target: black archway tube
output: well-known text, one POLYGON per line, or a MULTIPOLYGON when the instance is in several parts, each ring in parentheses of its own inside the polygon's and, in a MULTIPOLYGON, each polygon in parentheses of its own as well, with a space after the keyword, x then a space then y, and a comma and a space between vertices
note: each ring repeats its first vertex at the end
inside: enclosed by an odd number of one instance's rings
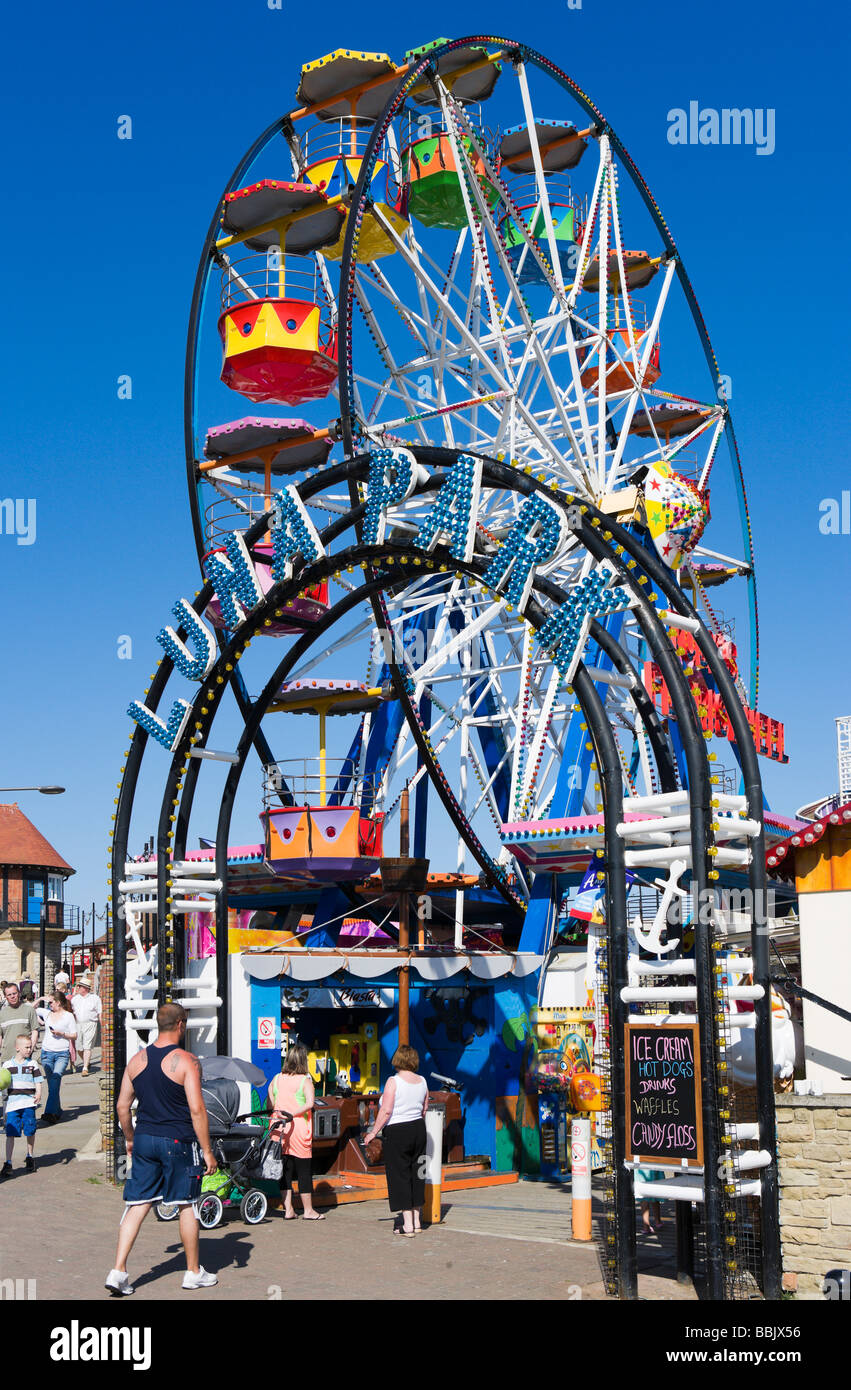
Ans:
POLYGON ((634 705, 643 722, 655 759, 662 791, 675 791, 678 785, 675 762, 669 741, 652 701, 642 685, 638 674, 620 643, 595 618, 590 625, 590 635, 600 648, 611 660, 616 670, 622 675, 633 678, 635 683, 629 693, 634 705))
MULTIPOLYGON (((756 1027, 755 1055, 760 1144, 772 1155, 772 1163, 761 1171, 762 1272, 764 1297, 774 1301, 781 1299, 781 1259, 774 1089, 774 1070, 771 1030, 769 936, 767 923, 758 920, 767 905, 762 783, 753 738, 732 677, 713 641, 703 626, 696 609, 659 559, 641 546, 620 524, 597 513, 601 520, 668 598, 673 611, 698 622, 695 639, 713 676, 734 733, 740 756, 749 817, 760 822, 760 834, 750 841, 751 857, 748 875, 753 901, 751 940, 755 983, 763 985, 763 998, 755 1002, 756 1027)), ((668 690, 673 690, 663 669, 668 690)), ((675 669, 683 679, 677 663, 675 669)))
MULTIPOLYGON (((674 757, 662 723, 627 654, 617 641, 601 624, 594 620, 591 625, 590 635, 610 658, 618 671, 625 676, 631 676, 635 682, 630 692, 631 699, 644 724, 655 759, 661 792, 669 792, 677 789, 678 781, 674 757)), ((690 1205, 677 1201, 675 1208, 677 1255, 677 1281, 686 1283, 694 1278, 694 1242, 692 1210, 690 1205)))
MULTIPOLYGON (((717 1074, 712 1023, 714 1015, 714 972, 709 928, 701 921, 701 906, 708 901, 709 887, 707 863, 711 834, 710 782, 704 737, 686 679, 670 645, 655 608, 632 578, 626 563, 611 551, 595 527, 586 520, 577 532, 587 550, 599 560, 611 560, 637 599, 635 612, 661 670, 672 699, 685 752, 688 772, 692 862, 691 873, 693 900, 699 905, 695 925, 695 964, 702 1080, 701 1105, 704 1135, 704 1202, 707 1231, 707 1291, 711 1300, 723 1300, 724 1284, 722 1257, 722 1198, 719 1162, 721 1151, 717 1112, 717 1074)), ((629 549, 644 569, 647 552, 635 541, 629 549)), ((614 526, 606 526, 616 535, 614 526)))
MULTIPOLYGON (((227 193, 233 189, 256 157, 275 134, 291 129, 288 116, 284 116, 271 124, 252 144, 237 164, 220 198, 207 232, 194 283, 187 334, 184 374, 184 443, 190 512, 199 566, 203 576, 204 530, 198 501, 194 429, 195 419, 195 377, 198 349, 198 333, 205 288, 215 252, 215 244, 227 193)), ((231 682, 235 698, 243 720, 247 718, 250 700, 239 670, 235 668, 231 682)), ((272 752, 261 730, 255 744, 261 763, 266 764, 273 761, 272 752)), ((221 649, 225 644, 220 633, 216 635, 221 649)))
MULTIPOLYGON (((126 986, 127 959, 126 940, 126 919, 123 913, 119 883, 123 880, 128 851, 130 822, 141 765, 148 739, 147 733, 138 724, 132 736, 122 778, 112 842, 113 974, 113 1032, 112 1057, 116 1097, 127 1061, 126 1026, 124 1012, 118 1008, 123 999, 126 986)), ((155 713, 171 673, 171 662, 164 660, 154 674, 146 700, 147 707, 155 713)))
POLYGON ((623 819, 622 769, 615 741, 603 704, 585 667, 580 665, 575 673, 573 683, 587 720, 601 777, 606 851, 605 862, 607 921, 609 944, 608 999, 612 1113, 613 1177, 617 1217, 616 1232, 617 1281, 620 1299, 634 1300, 637 1296, 635 1218, 632 1173, 625 1167, 626 1147, 626 1122, 625 1105, 614 1105, 614 1096, 625 1096, 626 1080, 624 1030, 628 1009, 620 996, 627 979, 628 938, 625 872, 625 844, 616 829, 623 819))
POLYGON ((749 841, 751 856, 748 874, 752 898, 751 943, 754 982, 763 987, 763 996, 754 1003, 756 1019, 755 1059, 760 1146, 771 1154, 772 1162, 760 1172, 763 1293, 766 1299, 777 1301, 782 1297, 781 1280, 782 1258, 780 1235, 773 1050, 770 994, 771 972, 762 787, 753 739, 732 678, 715 645, 702 629, 696 635, 697 643, 712 673, 734 731, 741 761, 749 817, 760 822, 759 834, 749 841))

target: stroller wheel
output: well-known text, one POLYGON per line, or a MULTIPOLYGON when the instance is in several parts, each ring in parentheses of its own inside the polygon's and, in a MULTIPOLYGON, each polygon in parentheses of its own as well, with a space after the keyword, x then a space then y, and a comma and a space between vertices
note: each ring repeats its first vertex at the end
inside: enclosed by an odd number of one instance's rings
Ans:
POLYGON ((179 1214, 180 1208, 176 1203, 159 1203, 155 1208, 155 1213, 158 1220, 166 1222, 176 1219, 179 1214))
POLYGON ((241 1218, 248 1224, 258 1224, 263 1220, 267 1212, 268 1201, 265 1193, 258 1189, 249 1189, 243 1197, 240 1206, 241 1218))
POLYGON ((223 1216, 223 1204, 220 1198, 213 1194, 208 1194, 198 1203, 198 1218, 201 1226, 205 1229, 211 1229, 219 1225, 223 1216))

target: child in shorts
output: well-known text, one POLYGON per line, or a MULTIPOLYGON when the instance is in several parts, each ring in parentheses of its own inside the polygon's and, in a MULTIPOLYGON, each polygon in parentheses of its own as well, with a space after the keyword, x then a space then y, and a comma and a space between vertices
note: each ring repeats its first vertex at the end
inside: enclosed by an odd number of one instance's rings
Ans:
POLYGON ((6 1066, 12 1078, 7 1094, 5 1114, 6 1160, 0 1174, 4 1178, 13 1175, 12 1158, 15 1139, 22 1136, 26 1138, 27 1152, 24 1165, 27 1172, 35 1171, 34 1151, 36 1130, 36 1108, 41 1099, 43 1073, 40 1067, 32 1058, 32 1042, 30 1033, 22 1032, 16 1037, 15 1056, 6 1066))

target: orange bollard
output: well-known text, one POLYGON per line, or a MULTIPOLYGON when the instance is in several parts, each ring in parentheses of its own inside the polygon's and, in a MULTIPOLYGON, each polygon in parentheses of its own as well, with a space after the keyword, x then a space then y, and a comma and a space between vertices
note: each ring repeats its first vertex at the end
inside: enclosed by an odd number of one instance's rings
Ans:
POLYGON ((571 1122, 572 1225, 573 1239, 590 1242, 592 1235, 591 1164, 591 1151, 590 1119, 586 1116, 575 1116, 571 1122))
POLYGON ((423 1212, 424 1223, 428 1225, 440 1224, 441 1218, 442 1165, 443 1129, 443 1112, 435 1110, 427 1110, 425 1118, 427 1135, 426 1169, 425 1176, 425 1200, 423 1212))

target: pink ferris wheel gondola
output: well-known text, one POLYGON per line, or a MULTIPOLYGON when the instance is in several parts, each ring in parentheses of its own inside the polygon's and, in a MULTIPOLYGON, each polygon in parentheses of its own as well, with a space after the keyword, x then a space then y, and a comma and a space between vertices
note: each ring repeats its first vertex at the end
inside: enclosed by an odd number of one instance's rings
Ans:
MULTIPOLYGON (((265 479, 262 502, 264 509, 269 510, 272 500, 272 477, 292 474, 324 464, 334 443, 328 429, 317 429, 302 419, 254 417, 243 418, 210 428, 207 434, 202 471, 222 481, 229 474, 262 473, 265 479)), ((304 595, 284 606, 284 619, 272 622, 263 632, 271 636, 282 636, 303 631, 305 622, 317 622, 328 608, 328 584, 322 583, 306 588, 304 595)), ((268 539, 254 546, 256 571, 262 592, 266 594, 272 586, 272 546, 268 539)), ((231 524, 234 514, 225 507, 224 511, 213 507, 208 520, 207 537, 210 544, 206 555, 223 549, 215 541, 231 524)), ((214 599, 207 611, 210 622, 219 629, 225 626, 218 602, 214 599)))

